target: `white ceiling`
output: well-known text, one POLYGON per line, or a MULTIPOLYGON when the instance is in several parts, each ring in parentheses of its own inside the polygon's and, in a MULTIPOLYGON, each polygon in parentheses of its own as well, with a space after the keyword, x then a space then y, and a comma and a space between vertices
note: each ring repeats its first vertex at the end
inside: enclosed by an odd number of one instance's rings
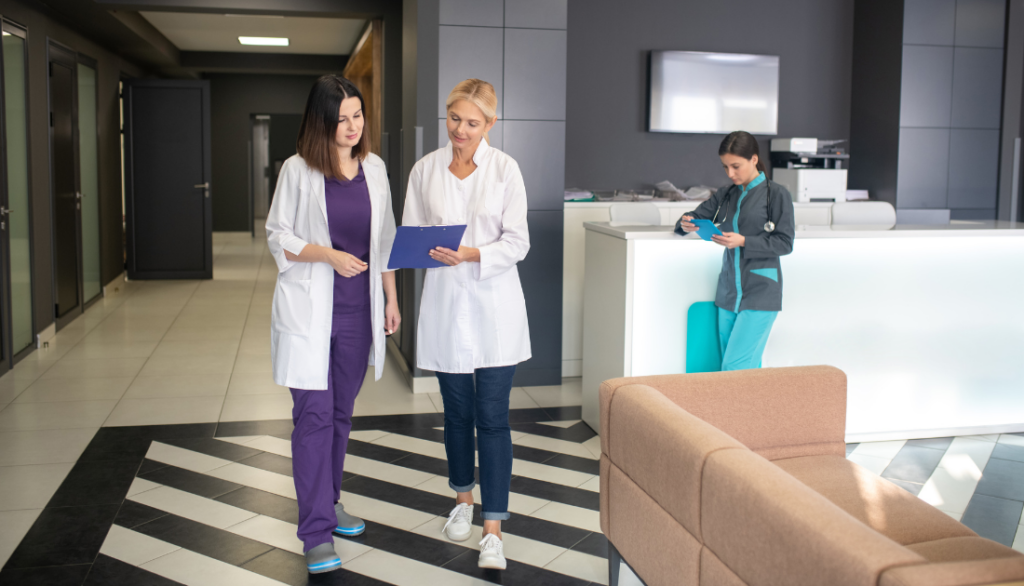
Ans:
POLYGON ((143 16, 181 51, 193 51, 346 55, 350 54, 366 24, 366 20, 325 18, 252 16, 166 12, 140 12, 143 16), (288 37, 291 45, 285 47, 245 46, 239 43, 238 36, 275 37, 288 37))

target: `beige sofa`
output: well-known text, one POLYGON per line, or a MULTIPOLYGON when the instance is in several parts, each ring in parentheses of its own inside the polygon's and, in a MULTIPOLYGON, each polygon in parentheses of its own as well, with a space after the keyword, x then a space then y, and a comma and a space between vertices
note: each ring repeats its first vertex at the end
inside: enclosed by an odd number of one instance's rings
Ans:
POLYGON ((908 492, 845 459, 846 376, 832 367, 798 367, 716 373, 612 379, 601 385, 601 525, 610 543, 610 586, 616 586, 620 558, 649 586, 677 585, 724 586, 759 585, 814 586, 958 586, 992 584, 1024 584, 1024 555, 983 537, 908 492))

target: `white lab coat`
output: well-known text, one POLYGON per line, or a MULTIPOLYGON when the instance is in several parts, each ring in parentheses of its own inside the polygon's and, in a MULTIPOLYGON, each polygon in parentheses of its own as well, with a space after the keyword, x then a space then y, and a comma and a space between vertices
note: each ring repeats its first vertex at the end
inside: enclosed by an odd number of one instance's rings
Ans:
MULTIPOLYGON (((273 300, 271 323, 271 346, 274 380, 278 385, 305 390, 326 390, 328 386, 330 336, 332 327, 334 270, 329 264, 290 261, 285 256, 285 250, 297 256, 308 243, 331 248, 332 244, 328 227, 324 175, 308 167, 301 156, 295 155, 286 160, 282 167, 266 225, 269 249, 277 264, 279 272, 273 300)), ((377 381, 382 377, 386 346, 384 315, 385 302, 381 274, 386 268, 396 231, 389 184, 384 163, 378 156, 370 153, 362 163, 371 205, 370 280, 370 305, 373 343, 369 355, 370 364, 375 366, 377 381)))
POLYGON ((452 145, 429 154, 416 163, 410 175, 403 217, 403 225, 468 224, 461 245, 480 249, 480 262, 427 270, 421 301, 417 334, 417 366, 422 369, 450 373, 472 373, 475 369, 515 365, 532 357, 525 301, 516 265, 526 257, 530 245, 527 223, 527 196, 519 166, 511 157, 482 141, 473 157, 477 167, 472 180, 463 185, 472 187, 469 193, 458 191, 459 180, 448 169, 453 157, 452 145))

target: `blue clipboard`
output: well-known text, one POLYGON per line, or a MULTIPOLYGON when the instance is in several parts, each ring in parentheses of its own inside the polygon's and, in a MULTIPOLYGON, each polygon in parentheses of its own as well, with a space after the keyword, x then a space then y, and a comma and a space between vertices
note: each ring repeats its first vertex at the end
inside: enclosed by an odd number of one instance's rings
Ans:
POLYGON ((388 264, 388 269, 413 268, 436 268, 448 266, 441 262, 433 259, 429 256, 429 251, 437 247, 442 247, 454 250, 458 249, 467 226, 463 225, 445 225, 441 226, 404 226, 398 227, 388 264))
POLYGON ((713 235, 722 235, 723 233, 714 225, 712 221, 704 219, 694 219, 690 221, 699 228, 698 229, 697 233, 704 241, 711 241, 713 235))

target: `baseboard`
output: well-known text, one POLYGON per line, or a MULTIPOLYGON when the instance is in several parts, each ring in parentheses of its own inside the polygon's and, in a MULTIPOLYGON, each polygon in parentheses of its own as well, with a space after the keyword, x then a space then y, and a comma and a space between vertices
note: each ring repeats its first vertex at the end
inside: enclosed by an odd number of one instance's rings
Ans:
POLYGON ((49 342, 56 334, 56 323, 51 323, 41 332, 37 333, 36 340, 36 348, 42 348, 44 344, 49 342))
POLYGON ((124 291, 124 284, 126 280, 126 273, 122 272, 113 279, 102 288, 104 298, 113 295, 118 294, 124 291))

